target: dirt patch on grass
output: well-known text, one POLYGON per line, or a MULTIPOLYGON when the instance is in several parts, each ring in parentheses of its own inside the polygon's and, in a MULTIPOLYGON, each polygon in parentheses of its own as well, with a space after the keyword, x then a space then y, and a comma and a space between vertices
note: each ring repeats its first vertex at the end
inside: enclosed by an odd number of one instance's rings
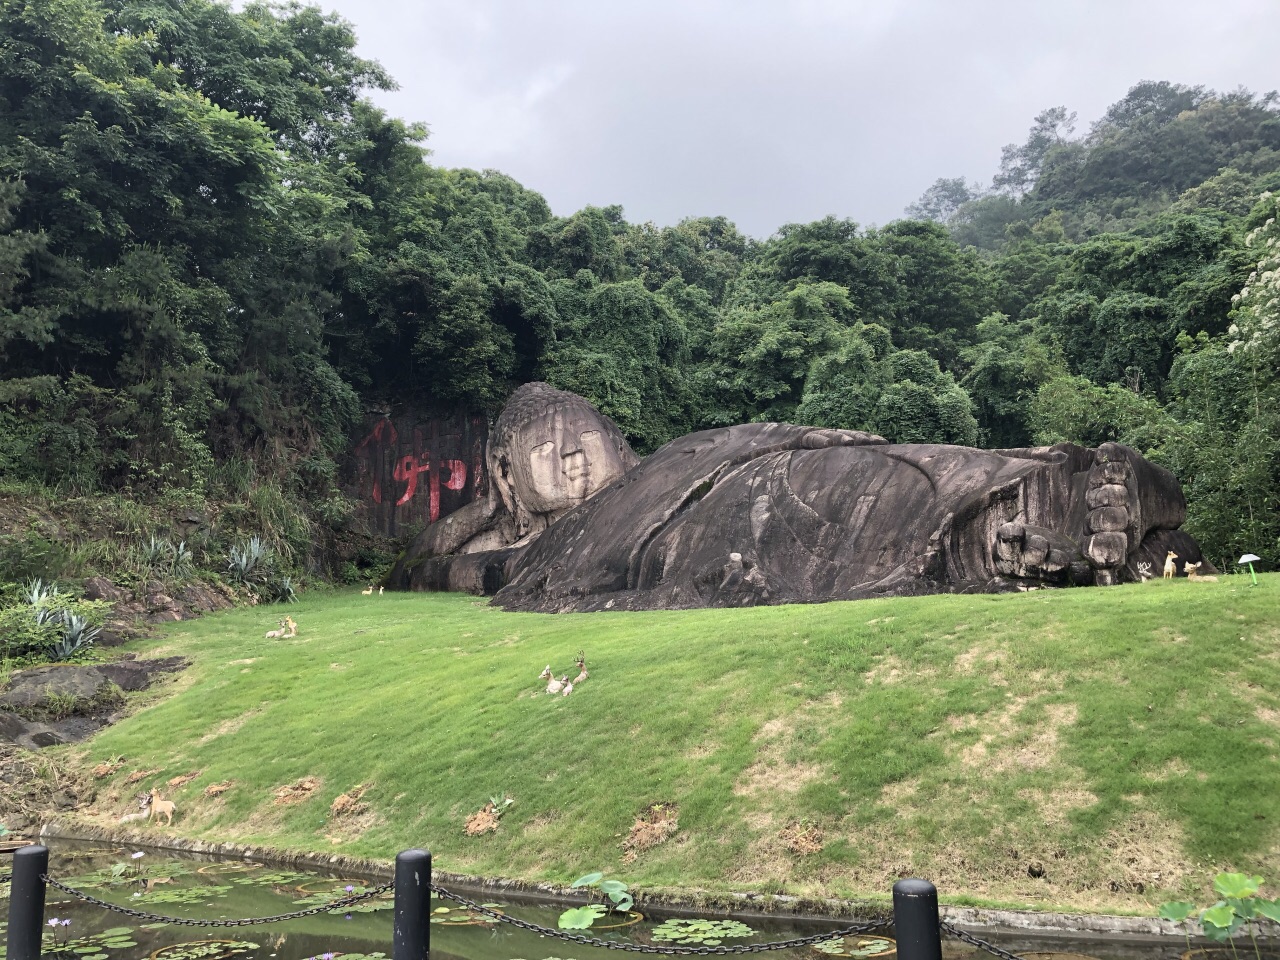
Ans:
POLYGON ((863 680, 869 683, 895 684, 909 679, 915 681, 936 676, 938 670, 929 666, 911 666, 905 663, 892 652, 881 657, 872 668, 863 674, 863 680))
POLYGON ((798 856, 806 856, 819 852, 823 849, 824 833, 820 828, 813 824, 801 821, 797 821, 790 824, 780 832, 779 838, 790 852, 798 856))
POLYGON ((197 740, 197 744, 203 745, 223 736, 237 732, 246 722, 261 712, 260 710, 252 710, 223 721, 197 740))
POLYGON ((124 782, 130 785, 135 784, 159 772, 158 768, 135 771, 127 775, 124 782))
POLYGON ((92 768, 91 773, 94 778, 101 779, 111 776, 118 772, 124 765, 123 759, 114 759, 99 763, 92 768))
POLYGON ((336 819, 354 817, 364 813, 368 809, 368 805, 361 800, 367 790, 365 786, 361 784, 344 793, 339 794, 332 803, 330 809, 330 816, 336 819))
POLYGON ((187 784, 198 778, 203 771, 194 771, 188 773, 179 775, 172 778, 167 781, 167 785, 171 788, 178 788, 187 784))
POLYGON ((895 807, 914 797, 919 787, 919 779, 912 779, 892 782, 883 786, 881 790, 880 802, 895 807))
POLYGON ((1076 722, 1078 711, 1074 704, 1046 704, 1043 720, 1027 721, 1021 718, 1029 700, 1024 696, 1010 699, 1003 707, 980 717, 959 718, 953 728, 958 732, 965 730, 981 730, 979 740, 964 747, 960 753, 960 761, 965 767, 979 768, 985 776, 1017 770, 1044 769, 1057 761, 1060 731, 1076 722), (1029 737, 1024 734, 1029 727, 1031 731, 1029 737))
POLYGON ((795 866, 793 858, 787 854, 777 835, 766 835, 755 840, 748 847, 747 851, 727 877, 730 882, 761 890, 775 888, 790 878, 795 866))
POLYGON ((235 785, 235 781, 230 780, 208 785, 203 792, 205 797, 215 798, 229 790, 235 785))
POLYGON ((560 819, 560 815, 559 811, 548 811, 537 815, 530 819, 523 827, 523 834, 530 836, 535 836, 543 832, 560 819))
POLYGON ((762 759, 747 768, 738 782, 734 786, 733 791, 737 796, 756 797, 767 794, 786 793, 796 793, 806 784, 826 776, 825 768, 817 764, 807 763, 790 763, 779 761, 772 763, 762 759))
POLYGON ((1137 810, 1102 838, 1101 847, 1110 853, 1106 858, 1107 882, 1110 891, 1142 893, 1146 886, 1176 888, 1187 875, 1189 866, 1183 846, 1183 832, 1180 824, 1166 819, 1151 810, 1137 810))
POLYGON ((675 803, 665 802, 649 805, 636 819, 622 845, 623 852, 622 863, 627 864, 634 863, 640 854, 661 844, 674 835, 678 827, 678 807, 675 803))
POLYGON ((780 717, 771 719, 764 723, 753 738, 753 742, 772 739, 791 732, 791 724, 789 719, 780 717))
POLYGON ((486 833, 498 831, 499 817, 494 803, 489 802, 478 811, 468 816, 464 824, 464 830, 467 836, 478 836, 486 833))
POLYGON ((1025 789, 1018 792, 1019 797, 1036 805, 1040 822, 1048 826, 1060 826, 1066 823, 1069 815, 1073 811, 1088 808, 1098 802, 1098 797, 1089 791, 1081 789, 1063 788, 1050 790, 1036 789, 1025 789))
POLYGON ((1190 767, 1181 758, 1173 757, 1158 770, 1146 772, 1145 777, 1152 782, 1164 782, 1168 780, 1180 778, 1187 775, 1190 771, 1190 767))
POLYGON ((318 790, 322 783, 318 777, 309 776, 301 779, 294 783, 277 788, 274 794, 273 802, 277 805, 290 805, 302 802, 308 799, 318 790))
POLYGON ((965 676, 973 675, 980 665, 991 667, 998 665, 1002 658, 1000 651, 993 649, 986 643, 978 643, 957 655, 953 661, 952 668, 954 673, 965 676))

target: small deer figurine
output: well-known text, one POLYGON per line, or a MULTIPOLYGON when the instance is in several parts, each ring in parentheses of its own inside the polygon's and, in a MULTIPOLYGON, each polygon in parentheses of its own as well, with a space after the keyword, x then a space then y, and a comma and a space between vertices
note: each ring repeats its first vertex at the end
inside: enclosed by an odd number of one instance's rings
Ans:
POLYGON ((1165 563, 1163 569, 1163 579, 1170 579, 1174 578, 1176 574, 1176 565, 1174 561, 1179 557, 1172 551, 1168 551, 1165 563))
POLYGON ((579 669, 579 673, 573 680, 573 684, 579 684, 587 679, 589 675, 585 665, 585 655, 584 651, 579 651, 575 660, 575 662, 579 669))
POLYGON ((166 817, 166 825, 171 825, 173 816, 176 811, 176 806, 173 801, 162 799, 158 789, 151 792, 150 797, 150 806, 154 819, 162 816, 166 817))
POLYGON ((280 623, 280 629, 269 631, 265 634, 265 638, 269 639, 286 638, 291 638, 297 636, 297 623, 290 617, 286 617, 280 623))

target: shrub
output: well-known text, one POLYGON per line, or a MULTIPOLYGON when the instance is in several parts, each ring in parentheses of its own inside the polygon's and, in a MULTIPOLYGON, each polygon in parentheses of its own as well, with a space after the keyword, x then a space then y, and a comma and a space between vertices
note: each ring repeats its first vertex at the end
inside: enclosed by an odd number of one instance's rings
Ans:
POLYGON ((0 583, 7 582, 13 583, 38 578, 52 580, 63 573, 69 560, 69 551, 62 545, 31 532, 20 535, 0 535, 0 583))

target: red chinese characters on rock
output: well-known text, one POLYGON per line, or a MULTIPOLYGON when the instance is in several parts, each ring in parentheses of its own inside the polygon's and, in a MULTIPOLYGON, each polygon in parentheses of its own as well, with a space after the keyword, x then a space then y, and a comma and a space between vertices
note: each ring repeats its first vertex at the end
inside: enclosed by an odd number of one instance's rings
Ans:
POLYGON ((426 519, 434 523, 441 515, 441 490, 464 491, 471 480, 471 499, 479 492, 483 477, 483 441, 474 442, 471 469, 466 461, 455 456, 436 456, 432 448, 455 447, 449 453, 459 453, 459 437, 439 437, 437 421, 430 422, 430 437, 424 437, 422 429, 414 427, 411 452, 402 453, 399 432, 390 418, 383 417, 354 449, 360 479, 361 493, 370 497, 374 504, 393 503, 396 508, 410 505, 424 488, 428 499, 426 519), (364 483, 372 479, 371 488, 364 483), (386 476, 390 465, 390 479, 386 476))

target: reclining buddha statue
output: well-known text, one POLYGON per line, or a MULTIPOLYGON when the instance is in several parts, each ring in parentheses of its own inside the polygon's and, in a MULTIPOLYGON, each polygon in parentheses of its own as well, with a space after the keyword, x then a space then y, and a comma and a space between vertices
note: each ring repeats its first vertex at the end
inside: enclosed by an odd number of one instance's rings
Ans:
POLYGON ((391 585, 411 589, 462 589, 494 595, 494 603, 508 609, 546 612, 744 606, 944 592, 985 592, 1053 585, 1104 585, 1143 578, 1173 551, 1181 563, 1201 560, 1195 540, 1178 529, 1185 518, 1185 500, 1174 476, 1120 443, 989 450, 938 444, 892 444, 872 434, 777 423, 754 423, 701 431, 673 440, 640 462, 614 424, 579 397, 537 383, 521 387, 498 419, 490 444, 491 496, 432 525, 411 544, 391 576, 391 585))

